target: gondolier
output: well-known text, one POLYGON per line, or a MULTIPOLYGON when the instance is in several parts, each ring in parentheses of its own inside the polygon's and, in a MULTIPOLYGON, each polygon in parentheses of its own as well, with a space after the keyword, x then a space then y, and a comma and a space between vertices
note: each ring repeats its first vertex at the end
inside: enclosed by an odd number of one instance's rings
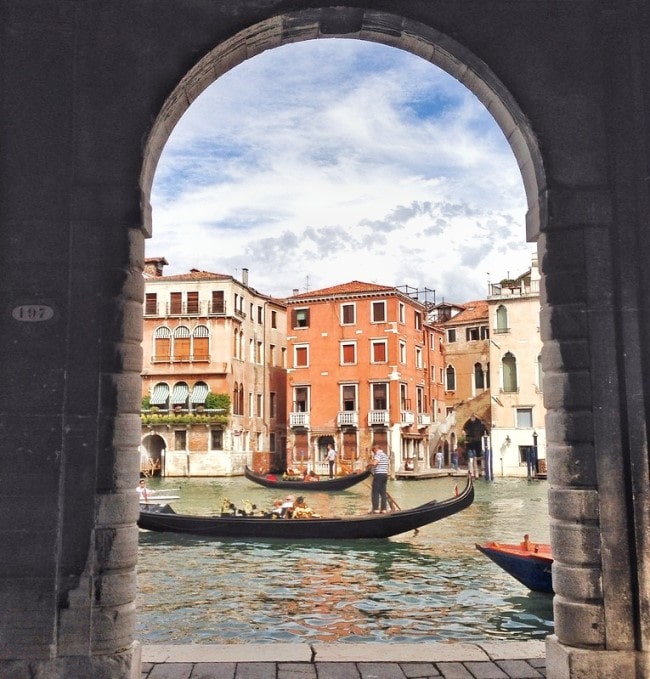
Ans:
POLYGON ((372 448, 373 457, 371 462, 373 476, 371 497, 373 513, 386 513, 388 508, 387 485, 390 462, 390 458, 380 447, 375 445, 372 448))
POLYGON ((327 448, 327 459, 329 467, 329 478, 333 480, 334 476, 335 464, 337 455, 336 451, 332 443, 328 443, 327 448))

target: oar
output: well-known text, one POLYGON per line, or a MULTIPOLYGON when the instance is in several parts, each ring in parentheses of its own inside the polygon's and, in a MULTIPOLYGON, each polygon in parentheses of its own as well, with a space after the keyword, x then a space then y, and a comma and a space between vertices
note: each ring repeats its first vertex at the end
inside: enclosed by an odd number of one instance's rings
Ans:
MULTIPOLYGON (((386 489, 386 497, 389 503, 390 507, 392 511, 401 511, 401 508, 390 493, 386 489)), ((372 486, 367 484, 364 480, 364 484, 372 491, 372 486)))

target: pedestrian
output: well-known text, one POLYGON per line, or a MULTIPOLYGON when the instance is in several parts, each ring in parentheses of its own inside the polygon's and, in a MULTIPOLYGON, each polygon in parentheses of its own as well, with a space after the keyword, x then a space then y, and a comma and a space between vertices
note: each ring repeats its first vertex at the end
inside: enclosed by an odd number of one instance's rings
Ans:
POLYGON ((329 467, 329 477, 330 479, 334 478, 335 465, 336 461, 337 455, 336 451, 332 443, 328 443, 327 448, 327 459, 329 467))
POLYGON ((455 472, 459 470, 459 454, 457 449, 451 452, 451 462, 452 468, 455 472))
POLYGON ((474 448, 470 447, 467 452, 468 464, 468 472, 473 478, 477 478, 476 467, 476 454, 474 448))
POLYGON ((373 458, 370 463, 373 469, 373 475, 371 497, 373 513, 386 513, 388 508, 387 485, 390 462, 389 456, 385 453, 381 447, 376 445, 372 447, 373 458))
POLYGON ((436 453, 436 463, 437 469, 443 469, 444 456, 443 455, 442 447, 439 447, 436 453))

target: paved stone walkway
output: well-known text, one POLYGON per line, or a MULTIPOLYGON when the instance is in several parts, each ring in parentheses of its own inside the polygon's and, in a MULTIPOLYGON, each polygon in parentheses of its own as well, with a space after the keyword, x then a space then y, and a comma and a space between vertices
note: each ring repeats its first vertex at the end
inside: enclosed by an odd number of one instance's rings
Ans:
POLYGON ((142 679, 533 679, 546 677, 545 646, 543 641, 523 642, 487 642, 474 644, 456 643, 383 644, 318 644, 180 645, 155 645, 142 647, 142 679))

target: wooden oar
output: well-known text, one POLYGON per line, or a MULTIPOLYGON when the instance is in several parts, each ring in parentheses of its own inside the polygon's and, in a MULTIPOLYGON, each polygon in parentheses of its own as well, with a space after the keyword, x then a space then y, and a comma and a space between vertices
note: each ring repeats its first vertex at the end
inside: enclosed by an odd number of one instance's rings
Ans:
MULTIPOLYGON (((390 493, 386 489, 386 497, 392 511, 401 511, 401 508, 390 493)), ((372 491, 372 486, 368 485, 366 481, 362 482, 372 491)))

